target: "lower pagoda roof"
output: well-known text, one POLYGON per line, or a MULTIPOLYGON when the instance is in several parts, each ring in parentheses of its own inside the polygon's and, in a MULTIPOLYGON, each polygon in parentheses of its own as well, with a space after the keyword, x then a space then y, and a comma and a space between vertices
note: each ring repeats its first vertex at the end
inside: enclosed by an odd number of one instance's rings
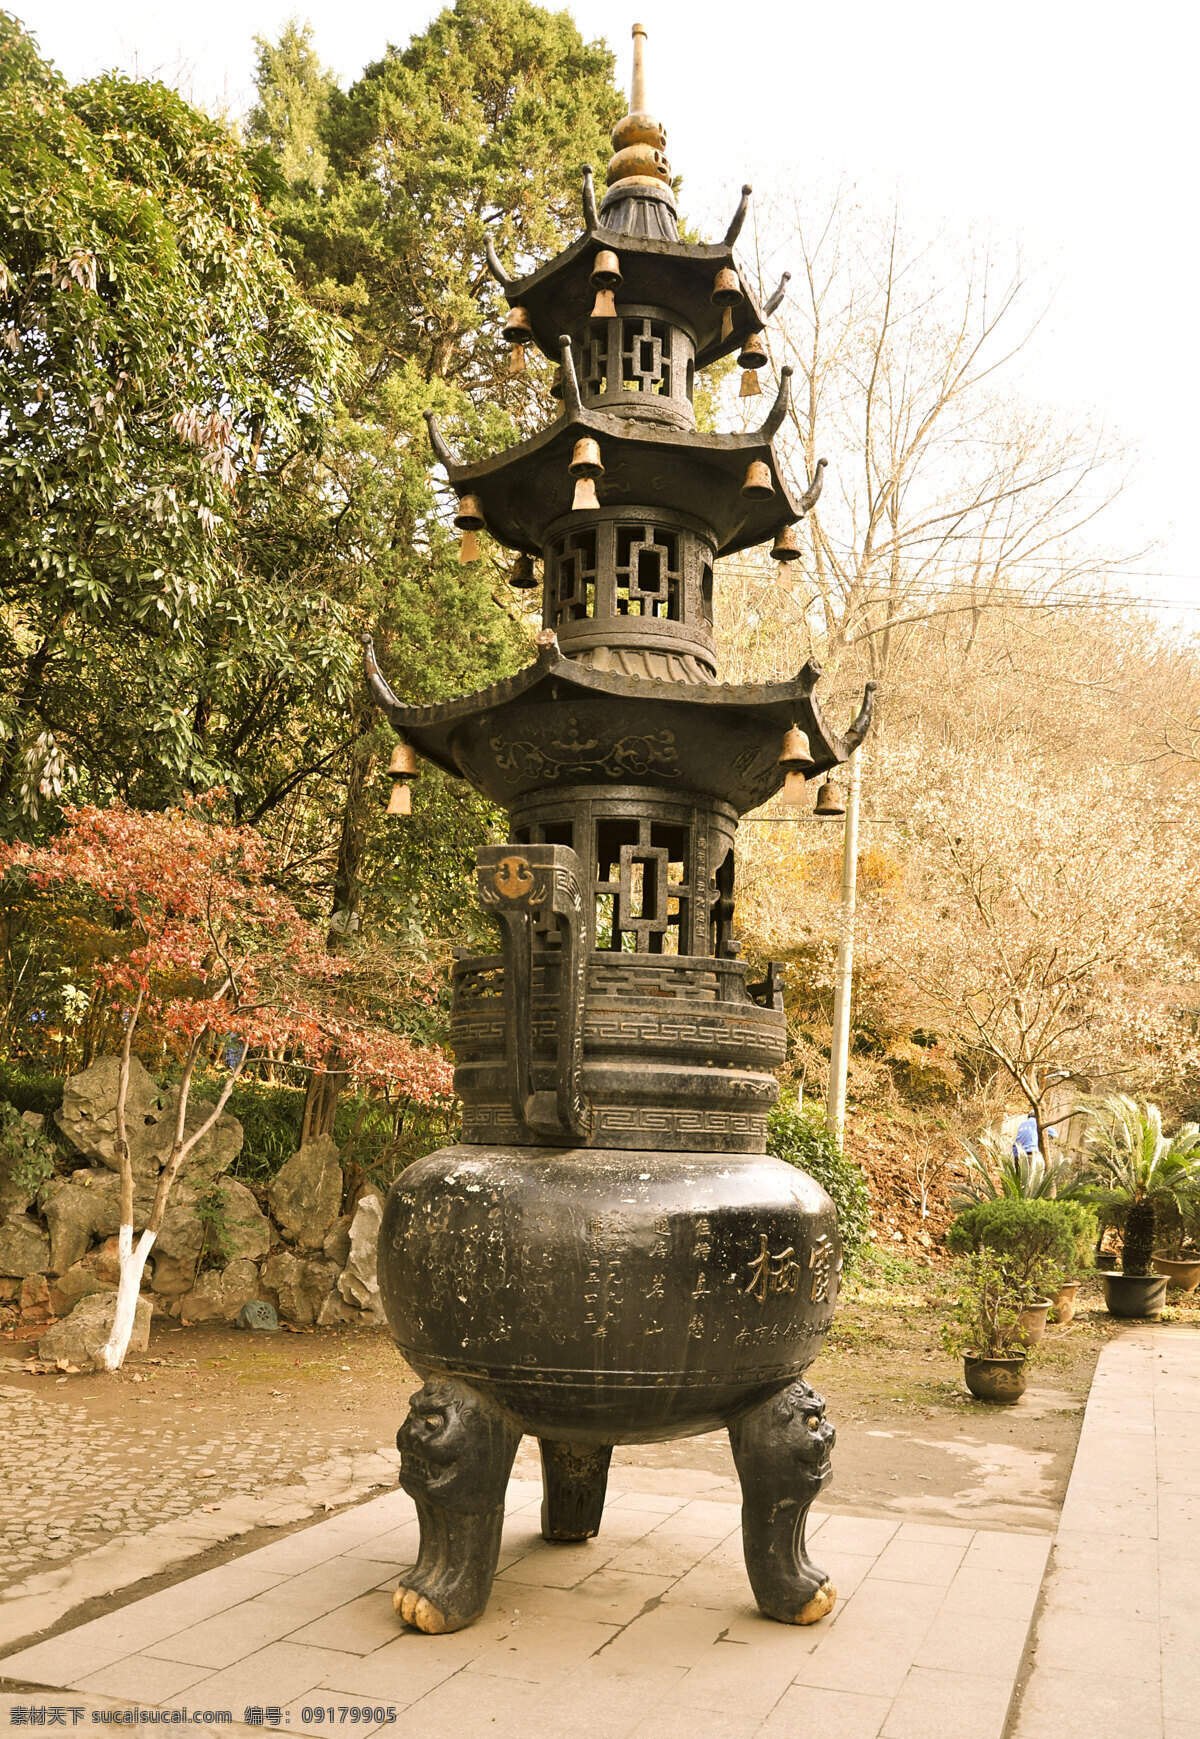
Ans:
POLYGON ((813 659, 790 681, 745 685, 690 685, 598 670, 564 655, 552 631, 539 634, 537 661, 516 675, 460 699, 423 706, 406 705, 395 694, 380 671, 370 636, 363 635, 365 672, 374 697, 394 727, 431 763, 466 781, 496 805, 507 808, 526 795, 570 785, 649 786, 719 798, 743 814, 762 805, 782 787, 785 772, 778 762, 783 734, 794 723, 807 733, 813 760, 801 769, 810 779, 845 761, 866 735, 871 722, 875 684, 868 684, 860 713, 844 737, 827 727, 812 691, 823 672, 813 659))

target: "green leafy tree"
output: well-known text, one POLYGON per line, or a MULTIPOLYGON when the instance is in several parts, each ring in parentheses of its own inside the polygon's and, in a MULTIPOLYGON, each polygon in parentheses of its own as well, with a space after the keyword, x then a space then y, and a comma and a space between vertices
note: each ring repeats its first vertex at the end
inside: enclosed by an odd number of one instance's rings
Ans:
MULTIPOLYGON (((434 409, 466 453, 501 450, 549 411, 549 366, 531 353, 528 372, 514 376, 501 336, 504 302, 485 265, 488 234, 513 273, 528 269, 573 240, 581 228, 580 166, 607 159, 609 131, 625 105, 612 84, 612 56, 603 46, 586 44, 570 18, 516 0, 459 0, 403 49, 392 48, 344 93, 321 70, 308 31, 290 24, 275 46, 259 42, 259 101, 249 120, 248 138, 283 229, 296 275, 311 298, 350 330, 360 369, 324 446, 323 460, 342 537, 359 555, 352 606, 357 622, 372 628, 390 682, 406 700, 430 701, 484 686, 528 660, 532 626, 506 585, 509 556, 487 544, 479 563, 458 564, 449 491, 435 483, 423 412, 434 409)), ((418 788, 416 812, 399 837, 381 825, 375 777, 387 740, 364 697, 350 722, 355 745, 322 780, 322 803, 340 802, 329 905, 343 934, 363 918, 363 885, 372 890, 365 916, 421 937, 474 926, 470 889, 473 848, 500 819, 486 804, 430 773, 418 788)))
POLYGON ((10 827, 77 782, 85 793, 150 804, 221 781, 245 790, 247 751, 264 721, 273 726, 297 699, 344 700, 352 668, 342 609, 330 592, 306 598, 287 559, 303 540, 298 483, 349 354, 334 322, 302 298, 281 256, 243 152, 230 133, 159 84, 108 75, 73 89, 48 65, 14 18, 0 14, 0 662, 3 675, 0 807, 10 827))

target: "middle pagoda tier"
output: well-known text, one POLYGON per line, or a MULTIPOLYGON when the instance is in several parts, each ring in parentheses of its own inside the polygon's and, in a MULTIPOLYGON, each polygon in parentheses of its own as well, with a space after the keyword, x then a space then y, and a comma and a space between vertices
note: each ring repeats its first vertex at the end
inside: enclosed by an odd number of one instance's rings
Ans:
POLYGON ((465 1143, 761 1153, 787 1037, 778 972, 750 985, 734 933, 734 837, 740 817, 776 794, 788 773, 814 779, 847 759, 870 728, 872 691, 845 737, 829 730, 813 693, 821 670, 812 660, 790 681, 736 686, 720 683, 714 629, 714 567, 720 558, 772 540, 788 558, 799 551, 792 528, 820 490, 794 495, 773 446, 789 407, 789 369, 760 428, 735 435, 698 432, 693 403, 697 370, 733 352, 749 368, 767 361, 760 330, 783 288, 763 308, 732 250, 750 189, 720 246, 680 242, 666 164, 652 151, 639 173, 618 173, 599 211, 585 171, 584 234, 558 257, 519 282, 508 278, 489 244, 489 265, 511 304, 505 337, 557 360, 562 414, 543 431, 489 460, 462 465, 429 415, 430 441, 460 502, 455 523, 542 563, 542 624, 536 661, 517 675, 457 701, 409 707, 392 692, 367 641, 366 671, 376 699, 402 737, 426 760, 467 782, 510 815, 509 843, 479 851, 479 900, 500 924, 502 953, 462 958, 454 966, 451 1029, 465 1143))

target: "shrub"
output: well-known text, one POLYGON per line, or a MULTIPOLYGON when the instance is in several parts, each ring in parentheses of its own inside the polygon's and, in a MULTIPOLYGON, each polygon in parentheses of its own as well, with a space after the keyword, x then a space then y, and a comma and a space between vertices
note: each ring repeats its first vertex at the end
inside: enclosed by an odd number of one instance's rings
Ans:
POLYGON ((10 1104, 0 1104, 0 1185, 11 1186, 13 1194, 32 1199, 55 1170, 55 1147, 45 1135, 23 1122, 20 1111, 10 1104))
POLYGON ((1048 1287, 1057 1275, 1063 1279, 1085 1265, 1096 1234, 1095 1214, 1090 1208, 1074 1200, 1012 1198, 1004 1197, 970 1205, 957 1216, 947 1232, 947 1245, 955 1255, 972 1255, 989 1250, 997 1254, 1011 1274, 1023 1280, 1041 1279, 1048 1287))
POLYGON ((244 1146, 231 1167, 230 1175, 250 1184, 267 1182, 299 1148, 305 1100, 304 1088, 269 1086, 256 1082, 243 1082, 231 1094, 227 1110, 243 1124, 244 1146))
POLYGON ((792 1101, 782 1101, 769 1113, 767 1147, 770 1154, 808 1173, 824 1188, 836 1207, 845 1268, 851 1270, 869 1242, 868 1191, 861 1170, 844 1157, 820 1114, 805 1112, 792 1101))
POLYGON ((31 1111, 47 1116, 55 1112, 61 1107, 65 1085, 65 1079, 33 1064, 8 1061, 0 1063, 0 1096, 22 1113, 31 1111))
POLYGON ((959 1268, 957 1301, 951 1318, 940 1327, 943 1346, 953 1356, 1001 1357, 1016 1353, 1027 1357, 1032 1349, 1019 1341, 1020 1310, 1035 1301, 1038 1288, 1034 1279, 1016 1277, 1005 1258, 990 1248, 982 1248, 966 1256, 959 1268))

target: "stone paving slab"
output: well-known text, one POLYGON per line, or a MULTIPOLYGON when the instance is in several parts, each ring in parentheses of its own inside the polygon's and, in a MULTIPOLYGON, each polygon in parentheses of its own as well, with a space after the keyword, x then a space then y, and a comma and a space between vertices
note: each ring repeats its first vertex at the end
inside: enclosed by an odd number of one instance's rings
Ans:
POLYGON ((1178 1739, 1194 1733, 1200 1694, 1200 1340, 1197 1328, 1146 1325, 1107 1345, 1100 1356, 1038 1614, 1031 1663, 1012 1727, 1012 1739, 1091 1739, 1109 1724, 1136 1730, 1139 1739, 1178 1739))
POLYGON ((285 1731, 317 1733, 352 1724, 360 1734, 399 1728, 517 1739, 779 1739, 820 1728, 848 1739, 1001 1739, 1045 1564, 1050 1538, 825 1512, 812 1516, 811 1551, 840 1589, 835 1613, 814 1627, 788 1627, 763 1619, 753 1606, 741 1559, 739 1504, 727 1481, 701 1492, 660 1471, 630 1467, 615 1471, 601 1536, 583 1545, 546 1545, 538 1530, 540 1488, 528 1478, 511 1481, 500 1574, 485 1618, 464 1632, 433 1638, 406 1630, 391 1613, 391 1590, 417 1547, 413 1505, 399 1491, 1 1660, 0 1676, 48 1689, 5 1700, 34 1706, 107 1697, 154 1709, 220 1710, 285 1731))

